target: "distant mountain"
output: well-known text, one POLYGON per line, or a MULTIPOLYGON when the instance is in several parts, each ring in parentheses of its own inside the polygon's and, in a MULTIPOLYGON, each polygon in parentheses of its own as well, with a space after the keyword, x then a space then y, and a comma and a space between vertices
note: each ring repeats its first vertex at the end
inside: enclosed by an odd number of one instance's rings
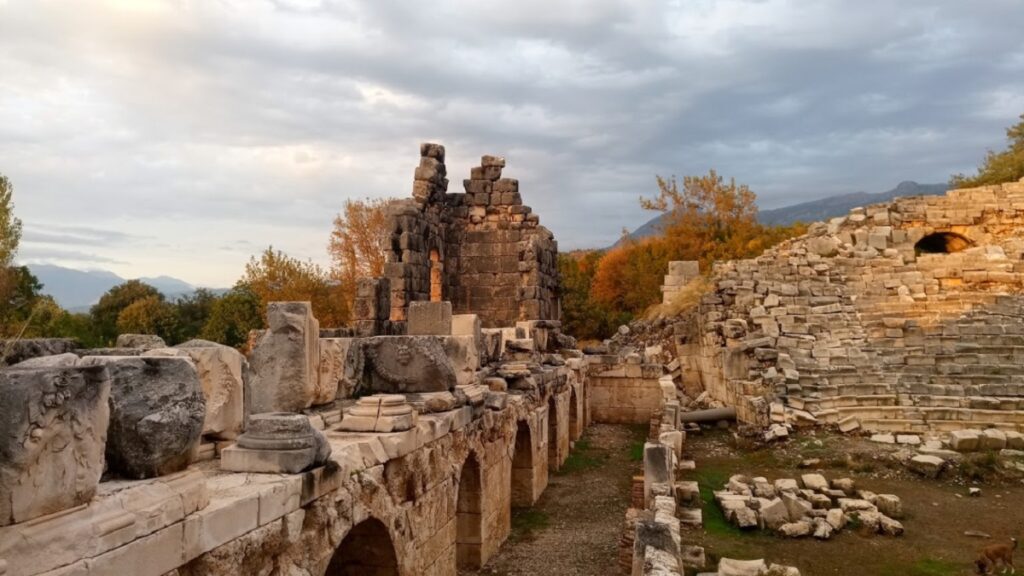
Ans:
MULTIPOLYGON (((28 267, 44 286, 43 293, 52 296, 63 308, 74 311, 83 311, 98 301, 103 294, 113 287, 127 280, 111 272, 103 270, 91 270, 85 271, 46 264, 32 264, 28 267)), ((153 278, 139 278, 139 280, 154 287, 167 297, 171 299, 194 292, 196 288, 187 282, 166 275, 153 278)))
MULTIPOLYGON (((847 214, 851 208, 890 201, 898 197, 925 195, 942 195, 948 190, 948 184, 921 184, 911 181, 903 181, 895 188, 886 192, 876 193, 859 192, 833 196, 779 208, 759 211, 759 219, 762 223, 772 225, 788 225, 797 222, 812 223, 847 214)), ((650 220, 631 233, 628 237, 635 240, 652 236, 658 233, 665 214, 661 214, 650 220)), ((623 241, 620 239, 615 245, 619 245, 623 241)))

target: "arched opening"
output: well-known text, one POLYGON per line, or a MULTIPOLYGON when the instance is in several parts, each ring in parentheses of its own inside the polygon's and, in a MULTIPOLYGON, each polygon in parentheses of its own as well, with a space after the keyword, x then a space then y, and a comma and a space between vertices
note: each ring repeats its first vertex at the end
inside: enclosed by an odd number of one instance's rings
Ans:
POLYGON ((474 455, 470 453, 462 467, 458 487, 456 524, 457 528, 456 543, 456 553, 457 567, 461 569, 473 569, 480 568, 482 564, 481 548, 482 540, 482 481, 480 467, 474 455))
POLYGON ((549 470, 557 470, 559 467, 558 454, 558 422, 557 407, 554 395, 549 397, 548 408, 548 448, 549 470))
POLYGON ((336 550, 330 561, 325 576, 399 576, 398 564, 395 550, 386 526, 377 519, 370 518, 352 528, 336 550))
POLYGON ((511 502, 514 507, 526 507, 534 504, 534 457, 531 431, 528 424, 524 421, 519 421, 517 427, 511 477, 511 502))
POLYGON ((970 240, 959 234, 951 232, 937 232, 928 235, 919 240, 915 245, 915 254, 948 254, 961 251, 974 245, 970 240))
POLYGON ((436 249, 432 249, 429 256, 430 260, 430 302, 441 302, 443 298, 442 282, 443 266, 441 262, 439 253, 436 249))
POLYGON ((579 418, 578 397, 575 388, 572 386, 570 396, 569 419, 569 426, 570 436, 573 441, 578 440, 582 433, 579 418))

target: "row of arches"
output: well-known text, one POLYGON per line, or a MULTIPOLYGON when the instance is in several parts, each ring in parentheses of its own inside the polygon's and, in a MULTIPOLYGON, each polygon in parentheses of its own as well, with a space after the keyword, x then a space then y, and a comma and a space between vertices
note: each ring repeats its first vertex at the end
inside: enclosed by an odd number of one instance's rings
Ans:
MULTIPOLYGON (((387 526, 377 518, 369 518, 352 528, 335 551, 327 567, 326 576, 398 576, 401 572, 394 544, 387 526)), ((456 564, 458 569, 473 569, 482 567, 484 492, 484 485, 481 464, 476 453, 471 450, 462 465, 456 490, 456 564)), ((535 498, 535 457, 533 432, 527 421, 519 420, 517 424, 511 471, 511 506, 522 507, 533 505, 535 498)), ((553 394, 548 400, 547 421, 548 430, 547 470, 556 470, 560 465, 560 456, 557 450, 559 419, 556 400, 553 394)), ((576 438, 581 417, 576 388, 571 386, 568 424, 571 437, 576 438)))

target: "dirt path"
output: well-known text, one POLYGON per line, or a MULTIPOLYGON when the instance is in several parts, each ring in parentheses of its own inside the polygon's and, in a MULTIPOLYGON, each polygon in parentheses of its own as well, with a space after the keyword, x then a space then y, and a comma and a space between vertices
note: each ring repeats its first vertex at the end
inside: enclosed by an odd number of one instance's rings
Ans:
POLYGON ((594 424, 577 444, 560 472, 551 476, 547 488, 536 505, 527 509, 513 509, 512 534, 498 554, 480 572, 461 572, 465 576, 537 576, 555 574, 562 576, 594 576, 616 573, 617 548, 629 499, 631 477, 639 473, 638 446, 642 448, 644 430, 625 426, 594 424))

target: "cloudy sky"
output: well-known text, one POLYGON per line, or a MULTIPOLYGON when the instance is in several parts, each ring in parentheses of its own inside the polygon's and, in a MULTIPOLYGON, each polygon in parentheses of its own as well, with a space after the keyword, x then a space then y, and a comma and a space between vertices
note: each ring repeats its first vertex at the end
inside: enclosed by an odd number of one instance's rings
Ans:
POLYGON ((268 245, 326 264, 325 247, 333 216, 347 198, 409 195, 420 141, 439 141, 447 146, 453 192, 482 153, 503 154, 525 197, 566 248, 602 246, 651 217, 637 206, 637 196, 655 192, 654 175, 697 174, 712 167, 751 186, 764 209, 843 192, 888 190, 903 179, 943 183, 952 172, 971 170, 987 148, 1002 148, 1005 130, 1024 110, 1024 7, 1019 0, 522 0, 504 3, 475 0, 404 1, 384 0, 122 0, 96 1, 0 0, 0 170, 15 183, 16 210, 26 226, 20 260, 111 270, 127 277, 169 274, 200 285, 229 286, 240 274, 248 257, 268 245))

